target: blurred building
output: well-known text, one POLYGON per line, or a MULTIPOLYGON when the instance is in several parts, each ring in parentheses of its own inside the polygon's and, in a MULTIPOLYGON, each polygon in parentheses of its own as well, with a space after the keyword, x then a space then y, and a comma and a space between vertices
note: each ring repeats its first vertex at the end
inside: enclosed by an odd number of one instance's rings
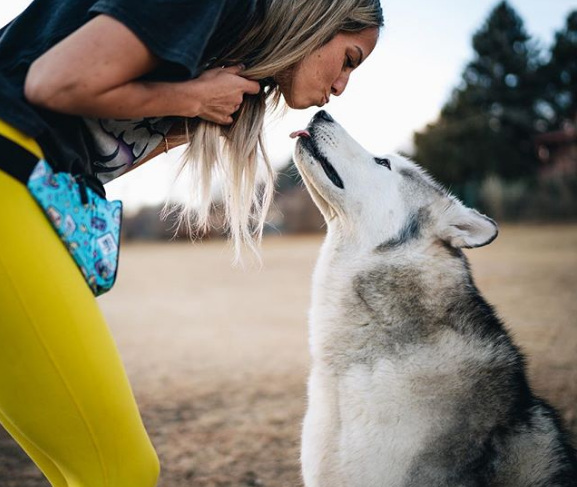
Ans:
POLYGON ((561 130, 545 133, 536 137, 536 141, 539 159, 542 163, 540 174, 541 179, 547 180, 560 178, 570 176, 577 176, 577 115, 574 121, 564 123, 561 130))

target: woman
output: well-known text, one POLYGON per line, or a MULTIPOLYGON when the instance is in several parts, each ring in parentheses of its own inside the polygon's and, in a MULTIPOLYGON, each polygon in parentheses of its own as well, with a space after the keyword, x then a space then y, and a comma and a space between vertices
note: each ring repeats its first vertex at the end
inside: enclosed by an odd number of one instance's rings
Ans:
POLYGON ((226 179, 226 203, 231 235, 238 242, 258 240, 271 192, 270 177, 263 195, 258 195, 255 173, 265 108, 283 97, 290 108, 321 106, 345 90, 350 74, 373 50, 383 20, 378 0, 169 0, 35 0, 28 9, 0 32, 0 311, 0 422, 19 443, 55 487, 107 486, 142 487, 155 485, 159 471, 158 460, 144 428, 118 353, 93 295, 40 208, 33 201, 25 185, 2 170, 2 158, 18 168, 18 161, 45 159, 58 171, 96 176, 93 183, 103 184, 174 146, 189 142, 188 154, 196 169, 203 206, 198 224, 206 222, 211 173, 219 167, 226 179))

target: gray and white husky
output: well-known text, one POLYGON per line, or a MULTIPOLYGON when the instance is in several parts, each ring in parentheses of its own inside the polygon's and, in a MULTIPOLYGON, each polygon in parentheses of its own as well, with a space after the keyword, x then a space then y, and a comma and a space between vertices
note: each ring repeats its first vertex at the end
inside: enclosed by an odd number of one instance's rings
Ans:
POLYGON ((398 155, 374 157, 349 136, 325 111, 314 116, 307 130, 296 132, 295 161, 307 187, 327 221, 327 235, 314 273, 310 328, 312 363, 302 441, 302 470, 306 487, 577 487, 577 461, 575 452, 555 410, 530 391, 523 357, 494 311, 476 289, 463 249, 489 244, 498 233, 496 223, 452 197, 415 164, 398 155))

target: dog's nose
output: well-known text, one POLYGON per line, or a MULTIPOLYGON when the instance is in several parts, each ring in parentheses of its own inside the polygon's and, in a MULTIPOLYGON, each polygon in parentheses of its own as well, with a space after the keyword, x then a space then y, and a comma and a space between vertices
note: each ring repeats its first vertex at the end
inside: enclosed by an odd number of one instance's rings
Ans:
POLYGON ((334 120, 326 111, 322 110, 318 112, 317 112, 313 118, 314 121, 321 120, 321 119, 328 122, 334 122, 334 120))

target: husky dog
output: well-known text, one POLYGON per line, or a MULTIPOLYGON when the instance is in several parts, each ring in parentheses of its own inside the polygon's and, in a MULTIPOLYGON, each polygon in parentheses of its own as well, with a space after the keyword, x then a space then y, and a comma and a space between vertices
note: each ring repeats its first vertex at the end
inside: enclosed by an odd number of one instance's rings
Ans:
POLYGON ((493 310, 476 289, 463 249, 489 244, 499 232, 494 221, 465 206, 439 186, 420 167, 400 156, 373 157, 348 135, 325 111, 314 116, 307 130, 298 131, 294 159, 308 189, 326 219, 329 229, 314 273, 310 328, 312 362, 302 443, 302 467, 305 487, 577 487, 577 456, 555 410, 532 392, 527 381, 524 359, 493 310))

